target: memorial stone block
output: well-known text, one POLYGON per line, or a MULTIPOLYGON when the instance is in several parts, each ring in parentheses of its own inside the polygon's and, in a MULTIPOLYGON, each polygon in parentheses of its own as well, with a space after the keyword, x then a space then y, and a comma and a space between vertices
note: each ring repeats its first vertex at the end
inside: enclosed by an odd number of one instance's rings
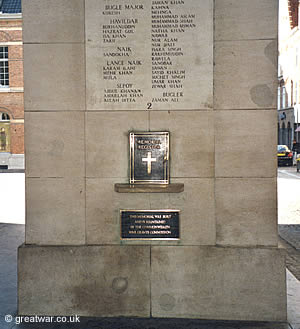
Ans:
POLYGON ((212 109, 213 41, 213 0, 202 0, 200 6, 193 0, 176 0, 164 1, 132 0, 128 3, 120 0, 112 1, 106 1, 88 0, 86 4, 87 74, 87 110, 96 110, 120 109, 127 110, 149 110, 208 109, 212 109))
POLYGON ((277 243, 276 206, 276 154, 277 18, 278 0, 33 0, 23 2, 25 43, 24 50, 25 79, 27 208, 26 243, 19 250, 19 314, 98 316, 169 317, 239 320, 286 321, 286 294, 284 256, 277 243))

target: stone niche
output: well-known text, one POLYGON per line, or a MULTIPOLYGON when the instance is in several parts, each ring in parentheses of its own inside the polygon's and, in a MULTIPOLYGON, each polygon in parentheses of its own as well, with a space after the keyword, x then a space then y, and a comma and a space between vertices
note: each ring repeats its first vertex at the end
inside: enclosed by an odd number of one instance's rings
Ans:
POLYGON ((284 255, 277 242, 276 163, 277 4, 275 0, 60 0, 32 0, 23 2, 24 32, 26 180, 26 241, 19 249, 19 314, 103 316, 174 317, 214 319, 280 321, 286 321, 286 288, 284 255), (121 193, 116 187, 129 183, 129 134, 133 132, 170 132, 170 183, 185 188, 174 192, 170 189, 154 191, 148 190, 121 193), (120 209, 158 210, 180 209, 180 239, 166 240, 121 239, 120 209))

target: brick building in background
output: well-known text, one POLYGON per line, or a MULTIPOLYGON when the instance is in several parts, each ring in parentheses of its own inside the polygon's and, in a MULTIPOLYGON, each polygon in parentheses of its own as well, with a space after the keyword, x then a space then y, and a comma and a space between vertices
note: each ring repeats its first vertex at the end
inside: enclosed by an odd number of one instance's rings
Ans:
POLYGON ((23 56, 21 0, 0 0, 0 169, 24 169, 24 99, 23 76, 23 56))
POLYGON ((278 73, 279 77, 278 94, 278 144, 284 144, 291 148, 292 148, 294 143, 300 147, 300 38, 299 15, 300 6, 298 0, 279 0, 279 68, 278 73))

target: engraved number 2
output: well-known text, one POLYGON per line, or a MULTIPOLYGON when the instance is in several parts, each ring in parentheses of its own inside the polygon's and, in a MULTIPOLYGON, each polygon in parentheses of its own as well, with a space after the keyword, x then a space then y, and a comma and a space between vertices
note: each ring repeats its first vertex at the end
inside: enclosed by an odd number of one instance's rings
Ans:
POLYGON ((150 103, 147 103, 147 109, 152 109, 152 103, 148 102, 150 103))

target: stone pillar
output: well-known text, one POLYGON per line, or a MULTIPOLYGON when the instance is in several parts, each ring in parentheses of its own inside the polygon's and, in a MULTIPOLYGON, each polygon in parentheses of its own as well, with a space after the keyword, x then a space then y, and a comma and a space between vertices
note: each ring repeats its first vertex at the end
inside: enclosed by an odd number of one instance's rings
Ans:
MULTIPOLYGON (((32 0, 23 2, 24 22, 26 182, 26 243, 19 248, 19 314, 43 314, 54 315, 168 317, 241 320, 286 321, 286 291, 284 253, 278 248, 276 199, 277 55, 277 0, 198 0, 166 1, 134 0, 124 1, 68 0, 32 0), (170 178, 172 183, 184 183, 184 193, 119 193, 114 190, 115 183, 128 183, 129 150, 128 135, 129 131, 170 131, 170 178), (172 26, 160 34, 179 33, 178 41, 160 37, 172 48, 171 43, 177 44, 178 58, 168 56, 184 69, 183 94, 164 95, 165 99, 158 99, 159 81, 153 81, 154 50, 161 54, 164 50, 155 50, 158 36, 153 39, 153 8, 158 5, 157 15, 168 15, 168 9, 189 24, 171 33, 172 26), (180 209, 180 241, 124 241, 120 239, 120 209, 180 209), (117 66, 117 80, 122 70, 142 91, 131 97, 134 88, 128 85, 109 90, 113 84, 109 66, 117 66), (135 57, 134 69, 123 68, 126 55, 135 57), (136 101, 129 103, 116 100, 121 96, 136 101), (120 56, 112 59, 109 54, 114 49, 120 56), (117 48, 109 42, 128 48, 117 48), (117 14, 124 20, 115 21, 117 14)), ((165 92, 172 92, 169 81, 165 92)))

